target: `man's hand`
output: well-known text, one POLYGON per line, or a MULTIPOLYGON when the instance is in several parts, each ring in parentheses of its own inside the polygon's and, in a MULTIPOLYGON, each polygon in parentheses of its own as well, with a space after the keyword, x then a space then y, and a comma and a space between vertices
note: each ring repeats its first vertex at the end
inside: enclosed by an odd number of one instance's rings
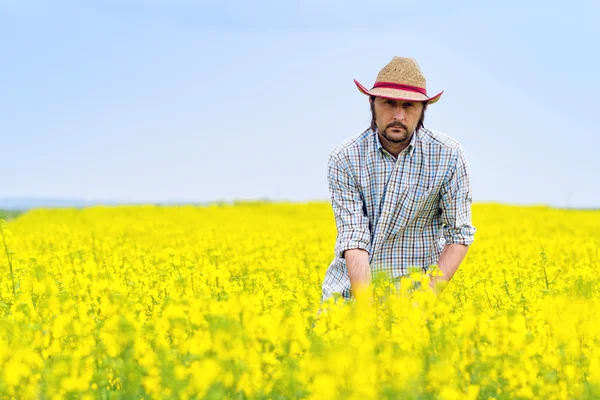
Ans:
POLYGON ((435 294, 439 294, 442 291, 449 281, 442 276, 431 276, 430 275, 429 286, 433 291, 435 294))
POLYGON ((460 244, 447 244, 444 248, 438 262, 438 264, 441 274, 436 276, 431 276, 429 283, 429 287, 433 289, 436 294, 440 293, 456 272, 466 255, 468 250, 468 246, 460 244))
POLYGON ((354 297, 358 300, 368 297, 367 290, 372 280, 371 271, 368 260, 369 255, 367 251, 360 249, 353 249, 344 251, 344 256, 351 285, 351 290, 354 297))

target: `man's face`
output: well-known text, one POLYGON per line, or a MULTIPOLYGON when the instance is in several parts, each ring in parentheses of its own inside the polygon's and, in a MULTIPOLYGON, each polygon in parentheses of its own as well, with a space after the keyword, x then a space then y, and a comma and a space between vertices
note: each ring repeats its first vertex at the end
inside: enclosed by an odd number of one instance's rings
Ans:
POLYGON ((423 103, 416 101, 393 100, 380 97, 376 97, 373 106, 374 106, 375 120, 380 135, 389 141, 395 143, 403 143, 410 139, 418 124, 423 112, 423 103))

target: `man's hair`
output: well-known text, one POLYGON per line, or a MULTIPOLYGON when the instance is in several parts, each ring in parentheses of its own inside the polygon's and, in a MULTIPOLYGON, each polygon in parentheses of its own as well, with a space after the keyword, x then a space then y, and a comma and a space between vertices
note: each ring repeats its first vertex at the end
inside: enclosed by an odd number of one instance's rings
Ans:
MULTIPOLYGON (((370 98, 370 105, 372 120, 371 118, 371 123, 369 128, 374 131, 376 131, 377 127, 375 118, 374 103, 376 96, 371 95, 370 98)), ((416 131, 424 127, 425 112, 427 107, 427 103, 426 102, 422 102, 423 104, 423 108, 421 116, 415 130, 416 131)))

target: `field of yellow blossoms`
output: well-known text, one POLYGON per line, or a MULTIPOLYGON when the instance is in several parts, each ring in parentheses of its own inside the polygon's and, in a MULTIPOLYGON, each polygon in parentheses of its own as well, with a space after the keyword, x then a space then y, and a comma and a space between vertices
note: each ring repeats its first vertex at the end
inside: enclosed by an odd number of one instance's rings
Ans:
POLYGON ((241 203, 200 207, 130 206, 30 211, 0 226, 0 398, 32 398, 131 399, 135 398, 344 399, 509 399, 599 398, 600 390, 600 211, 579 211, 486 204, 473 204, 473 222, 477 230, 475 241, 456 275, 440 294, 435 295, 418 272, 402 280, 399 293, 384 277, 373 282, 373 298, 358 302, 334 298, 320 305, 322 279, 332 258, 336 231, 330 204, 241 203))

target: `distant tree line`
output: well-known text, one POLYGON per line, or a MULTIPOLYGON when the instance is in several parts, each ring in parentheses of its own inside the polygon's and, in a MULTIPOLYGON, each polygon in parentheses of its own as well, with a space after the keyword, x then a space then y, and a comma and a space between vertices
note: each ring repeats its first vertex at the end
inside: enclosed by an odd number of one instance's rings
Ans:
POLYGON ((0 219, 4 219, 4 220, 8 221, 16 217, 20 214, 21 214, 21 211, 9 210, 1 210, 0 208, 0 219))

